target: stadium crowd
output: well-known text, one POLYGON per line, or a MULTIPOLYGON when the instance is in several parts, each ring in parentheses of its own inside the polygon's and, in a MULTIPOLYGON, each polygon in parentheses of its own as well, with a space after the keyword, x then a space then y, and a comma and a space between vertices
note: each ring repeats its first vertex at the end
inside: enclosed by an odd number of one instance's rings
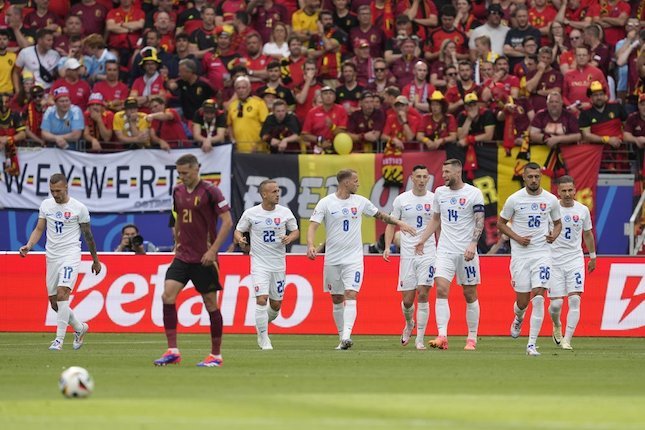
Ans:
POLYGON ((645 28, 645 1, 587 0, 227 0, 71 0, 9 0, 0 3, 0 146, 30 144, 99 152, 151 147, 169 149, 196 145, 208 153, 214 145, 233 142, 238 152, 277 152, 334 153, 333 139, 341 131, 350 134, 355 152, 383 150, 435 150, 448 144, 468 148, 477 142, 500 141, 507 147, 535 144, 554 145, 583 142, 605 145, 605 171, 624 170, 632 148, 645 146, 645 28))

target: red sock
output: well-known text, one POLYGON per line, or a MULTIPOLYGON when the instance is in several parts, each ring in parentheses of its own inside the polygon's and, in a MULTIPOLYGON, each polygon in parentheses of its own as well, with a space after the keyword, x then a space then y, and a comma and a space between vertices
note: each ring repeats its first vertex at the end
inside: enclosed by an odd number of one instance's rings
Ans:
POLYGON ((223 324, 221 312, 218 308, 216 311, 209 312, 210 320, 210 330, 211 334, 212 348, 211 353, 214 355, 221 355, 221 344, 223 329, 223 324))
POLYGON ((169 348, 177 348, 177 314, 175 304, 163 304, 163 319, 165 332, 169 348))

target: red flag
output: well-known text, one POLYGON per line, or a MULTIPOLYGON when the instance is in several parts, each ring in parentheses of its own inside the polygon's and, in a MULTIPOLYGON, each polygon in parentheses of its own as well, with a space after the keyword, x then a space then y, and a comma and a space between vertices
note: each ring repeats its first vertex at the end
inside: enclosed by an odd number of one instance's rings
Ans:
POLYGON ((512 105, 512 107, 504 108, 504 113, 505 117, 504 121, 503 144, 506 153, 506 157, 511 155, 511 151, 515 145, 515 117, 514 119, 515 108, 512 97, 508 96, 507 103, 512 105))

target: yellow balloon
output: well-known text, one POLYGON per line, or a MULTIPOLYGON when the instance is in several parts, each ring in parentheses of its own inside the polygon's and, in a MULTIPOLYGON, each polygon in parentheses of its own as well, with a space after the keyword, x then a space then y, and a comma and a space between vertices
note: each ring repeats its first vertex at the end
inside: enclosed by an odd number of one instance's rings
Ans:
POLYGON ((340 133, 335 136, 333 144, 336 152, 340 155, 346 155, 352 152, 353 146, 353 142, 351 137, 346 133, 340 133))

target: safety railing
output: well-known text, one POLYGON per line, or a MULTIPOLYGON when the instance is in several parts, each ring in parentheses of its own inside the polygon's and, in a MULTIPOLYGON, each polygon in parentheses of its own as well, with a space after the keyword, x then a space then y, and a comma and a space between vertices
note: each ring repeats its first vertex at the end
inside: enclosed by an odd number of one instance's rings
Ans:
POLYGON ((645 203, 645 192, 643 192, 629 220, 629 251, 630 255, 637 255, 643 246, 645 239, 645 226, 643 222, 645 218, 643 215, 643 206, 645 203))

